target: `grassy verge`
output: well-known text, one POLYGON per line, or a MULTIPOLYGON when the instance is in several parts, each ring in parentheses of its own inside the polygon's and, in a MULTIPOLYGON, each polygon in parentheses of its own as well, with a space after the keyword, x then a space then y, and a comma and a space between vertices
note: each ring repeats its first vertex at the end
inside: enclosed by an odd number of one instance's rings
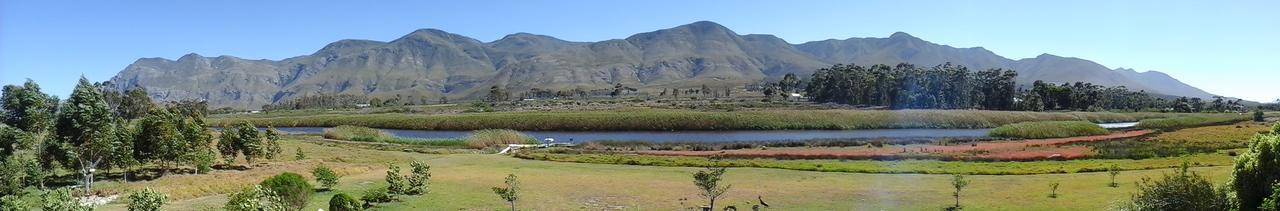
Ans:
POLYGON ((681 167, 702 167, 716 165, 735 167, 750 167, 829 172, 872 173, 962 174, 993 175, 1018 175, 1095 172, 1106 171, 1106 167, 1115 164, 1125 170, 1172 168, 1179 166, 1184 162, 1190 162, 1194 166, 1232 166, 1232 157, 1221 153, 1188 155, 1184 156, 1136 160, 1120 160, 1090 159, 1059 161, 999 162, 965 162, 926 160, 876 161, 872 160, 789 160, 767 159, 727 159, 715 164, 708 159, 700 157, 636 155, 626 154, 567 154, 540 152, 522 152, 514 155, 518 158, 549 161, 585 163, 681 167))
POLYGON ((213 118, 209 121, 215 125, 245 121, 262 126, 288 127, 292 126, 331 127, 342 125, 354 125, 377 128, 440 130, 470 130, 493 129, 578 131, 675 130, 724 130, 855 129, 931 128, 992 128, 1011 123, 1038 121, 1065 121, 1120 122, 1203 114, 1136 113, 1086 112, 1033 112, 966 110, 774 110, 748 111, 699 111, 656 109, 624 109, 605 111, 504 112, 427 115, 409 114, 330 114, 275 116, 238 115, 213 118))
POLYGON ((1248 115, 1226 114, 1214 114, 1210 115, 1202 115, 1152 119, 1145 119, 1140 121, 1136 127, 1142 129, 1148 129, 1171 130, 1198 126, 1215 125, 1228 124, 1252 119, 1252 117, 1248 115))
POLYGON ((1044 122, 1024 122, 1005 125, 995 128, 988 133, 991 137, 1014 138, 1027 138, 1031 139, 1050 138, 1056 138, 1082 136, 1099 135, 1107 134, 1110 132, 1094 123, 1083 121, 1046 121, 1044 122))

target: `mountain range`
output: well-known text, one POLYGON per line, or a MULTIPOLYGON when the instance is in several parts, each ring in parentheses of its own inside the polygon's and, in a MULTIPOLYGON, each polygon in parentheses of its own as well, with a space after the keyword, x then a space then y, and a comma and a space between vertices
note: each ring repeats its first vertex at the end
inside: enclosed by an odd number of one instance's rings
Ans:
POLYGON ((140 58, 109 80, 120 89, 143 86, 157 100, 205 99, 213 107, 254 108, 297 97, 318 94, 350 94, 380 97, 402 96, 413 102, 438 99, 443 96, 453 99, 474 99, 483 95, 491 85, 518 92, 535 88, 556 90, 609 88, 618 83, 642 89, 691 88, 706 85, 720 86, 739 85, 778 78, 790 72, 806 77, 817 69, 839 63, 864 65, 908 63, 929 66, 950 62, 972 69, 1005 68, 1019 71, 1018 82, 1025 85, 1037 80, 1058 83, 1083 81, 1106 86, 1121 86, 1160 94, 1208 98, 1213 95, 1157 71, 1140 72, 1123 68, 1111 69, 1089 60, 1045 54, 1036 57, 1016 60, 1003 57, 981 47, 959 48, 929 42, 902 32, 895 33, 886 38, 864 38, 834 39, 793 44, 772 35, 756 34, 741 35, 717 23, 702 21, 671 28, 636 34, 626 38, 591 42, 574 42, 543 35, 516 33, 491 42, 483 42, 472 38, 435 29, 420 29, 392 41, 342 40, 328 44, 314 53, 280 60, 251 60, 230 56, 207 57, 189 53, 176 60, 157 58, 140 58))

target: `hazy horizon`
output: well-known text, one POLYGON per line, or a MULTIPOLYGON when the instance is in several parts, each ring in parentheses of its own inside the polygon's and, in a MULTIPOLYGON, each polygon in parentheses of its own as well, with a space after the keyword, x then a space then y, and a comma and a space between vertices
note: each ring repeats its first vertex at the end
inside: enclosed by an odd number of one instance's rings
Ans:
POLYGON ((214 4, 155 2, 125 5, 108 2, 26 2, 0 1, 0 84, 17 84, 29 77, 40 83, 47 92, 66 97, 79 74, 97 82, 107 80, 138 58, 160 57, 174 59, 191 52, 207 56, 231 55, 243 58, 277 60, 311 53, 328 43, 342 39, 392 40, 420 28, 435 28, 489 42, 519 32, 547 35, 570 41, 602 41, 704 20, 720 23, 740 34, 773 34, 791 43, 858 37, 886 37, 895 32, 905 32, 932 42, 957 47, 983 47, 1010 59, 1031 58, 1043 53, 1088 59, 1113 69, 1123 67, 1140 71, 1157 70, 1214 94, 1268 103, 1280 97, 1280 93, 1268 92, 1269 80, 1280 76, 1266 61, 1276 58, 1280 43, 1266 42, 1280 35, 1280 14, 1271 12, 1280 3, 1265 1, 1234 2, 1226 6, 1214 2, 1170 1, 1031 3, 1013 1, 959 2, 871 1, 854 2, 836 1, 773 2, 757 1, 650 1, 629 3, 504 1, 483 3, 463 2, 380 2, 376 5, 351 5, 335 2, 221 2, 214 4))

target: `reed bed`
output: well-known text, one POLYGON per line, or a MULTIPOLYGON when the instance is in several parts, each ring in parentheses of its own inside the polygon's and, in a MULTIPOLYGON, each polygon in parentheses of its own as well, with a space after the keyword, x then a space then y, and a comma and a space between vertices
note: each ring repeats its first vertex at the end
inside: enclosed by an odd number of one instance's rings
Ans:
POLYGON ((473 131, 465 140, 466 145, 473 148, 480 148, 480 149, 498 146, 503 146, 509 144, 536 144, 538 143, 534 138, 514 130, 504 129, 488 129, 473 131))
POLYGON ((527 131, 661 131, 684 130, 789 130, 812 129, 837 130, 871 129, 930 128, 992 128, 1011 123, 1042 121, 1130 122, 1145 119, 1203 115, 1199 114, 1086 112, 1041 112, 962 110, 773 110, 751 111, 702 111, 651 109, 635 109, 623 112, 615 111, 501 112, 429 115, 415 114, 323 114, 299 116, 259 116, 245 115, 210 119, 214 124, 247 121, 260 126, 291 127, 331 127, 343 125, 354 125, 377 128, 433 130, 462 130, 507 129, 527 131))
POLYGON ((1026 122, 1004 125, 996 128, 990 131, 989 135, 993 137, 1010 138, 1040 139, 1047 138, 1058 138, 1084 136, 1100 135, 1109 134, 1108 130, 1101 127, 1094 123, 1083 121, 1046 121, 1042 122, 1026 122))
POLYGON ((427 146, 452 147, 459 147, 468 146, 467 141, 460 139, 428 139, 406 138, 397 137, 379 129, 359 126, 345 125, 325 129, 323 137, 330 139, 364 142, 373 142, 390 143, 410 145, 427 146))
POLYGON ((1136 127, 1142 129, 1172 130, 1191 127, 1229 124, 1252 119, 1252 117, 1248 115, 1228 114, 1209 114, 1205 115, 1201 115, 1153 119, 1147 119, 1140 121, 1136 127))

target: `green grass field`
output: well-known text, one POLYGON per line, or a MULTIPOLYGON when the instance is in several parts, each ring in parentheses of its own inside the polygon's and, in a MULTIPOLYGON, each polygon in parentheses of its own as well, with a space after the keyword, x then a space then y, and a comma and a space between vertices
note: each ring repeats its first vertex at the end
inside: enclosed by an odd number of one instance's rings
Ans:
POLYGON ((1188 116, 1208 116, 1213 114, 1132 113, 1090 112, 1037 112, 958 110, 792 110, 722 111, 699 111, 635 108, 604 111, 501 112, 449 114, 410 114, 396 113, 366 114, 262 115, 250 114, 218 116, 210 119, 210 124, 219 125, 246 121, 261 126, 289 127, 294 126, 331 127, 342 125, 353 125, 377 128, 438 130, 469 130, 492 129, 584 131, 667 130, 772 130, 795 129, 877 129, 900 128, 992 128, 1011 123, 1038 121, 1128 122, 1146 119, 1188 116))
MULTIPOLYGON (((344 175, 335 191, 321 192, 312 197, 307 211, 326 207, 328 199, 338 192, 359 195, 366 190, 385 186, 383 179, 387 162, 405 167, 411 160, 422 160, 433 166, 430 193, 420 196, 406 196, 399 202, 380 205, 376 210, 497 210, 506 206, 488 188, 501 184, 504 175, 511 173, 518 175, 523 186, 519 208, 529 210, 590 210, 613 209, 648 210, 674 210, 692 207, 703 202, 696 196, 690 174, 700 168, 536 161, 489 154, 427 154, 397 151, 382 151, 328 142, 288 140, 282 144, 286 152, 300 147, 309 157, 304 160, 282 158, 257 164, 248 171, 220 170, 204 175, 175 175, 144 182, 104 182, 98 187, 125 192, 151 186, 170 195, 169 210, 218 210, 226 200, 226 194, 254 184, 272 175, 287 171, 305 174, 314 165, 324 163, 344 175)), ((730 168, 725 181, 734 185, 721 203, 747 209, 757 196, 763 196, 776 210, 935 210, 950 205, 949 175, 929 174, 875 174, 805 171, 765 168, 730 168)), ((1118 200, 1126 200, 1141 177, 1157 177, 1170 169, 1124 171, 1116 180, 1123 185, 1118 188, 1107 187, 1108 177, 1105 172, 1025 175, 971 175, 972 184, 963 193, 962 202, 967 208, 975 210, 1102 210, 1118 200), (1049 183, 1060 182, 1059 198, 1047 198, 1049 183)), ((939 162, 939 166, 919 165, 923 168, 981 169, 994 167, 995 163, 967 162, 939 162)), ((1222 183, 1231 171, 1229 166, 1192 168, 1222 183)), ((1017 163, 1017 165, 1037 165, 1047 169, 1058 165, 1075 166, 1071 162, 1041 161, 1017 163)), ((913 166, 900 161, 869 161, 861 164, 871 166, 913 166)), ((1154 167, 1183 160, 1203 162, 1224 159, 1190 157, 1156 163, 1154 167)), ((1123 167, 1149 165, 1143 160, 1113 160, 1123 167)), ((102 206, 102 210, 124 210, 124 201, 102 206)), ((1029 166, 1009 166, 1004 169, 1021 169, 1029 166)))

